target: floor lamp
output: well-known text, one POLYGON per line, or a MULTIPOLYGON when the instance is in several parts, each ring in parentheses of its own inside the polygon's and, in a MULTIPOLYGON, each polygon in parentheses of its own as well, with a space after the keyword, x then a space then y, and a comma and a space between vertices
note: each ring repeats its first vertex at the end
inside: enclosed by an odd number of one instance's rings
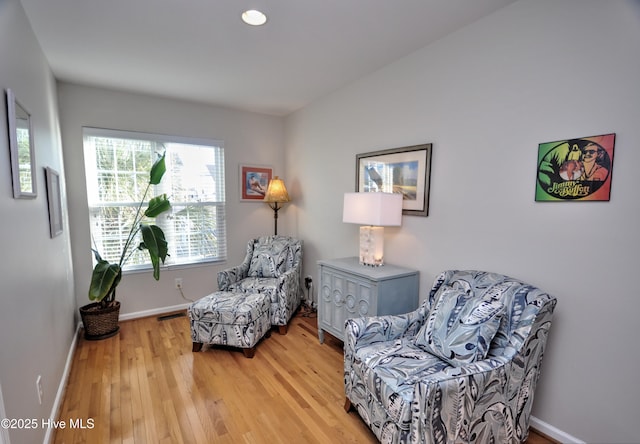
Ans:
POLYGON ((282 204, 290 201, 290 199, 285 186, 284 181, 277 176, 275 176, 269 183, 267 191, 264 198, 264 202, 268 203, 270 207, 274 210, 274 235, 277 235, 277 229, 278 211, 282 208, 282 204))

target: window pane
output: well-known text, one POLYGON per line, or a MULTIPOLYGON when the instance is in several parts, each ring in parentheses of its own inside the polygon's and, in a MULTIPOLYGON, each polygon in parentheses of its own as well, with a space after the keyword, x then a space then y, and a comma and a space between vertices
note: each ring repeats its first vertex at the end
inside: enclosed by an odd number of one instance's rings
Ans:
POLYGON ((182 263, 185 259, 196 257, 203 259, 211 259, 217 257, 226 250, 224 239, 224 232, 219 231, 219 226, 216 222, 220 217, 224 218, 224 206, 198 205, 190 205, 188 206, 174 206, 173 219, 173 230, 176 236, 173 240, 177 247, 175 252, 176 256, 174 260, 178 263, 182 263))
MULTIPOLYGON (((118 262, 130 232, 135 213, 148 185, 150 168, 159 155, 166 151, 165 161, 167 170, 160 184, 151 188, 147 195, 146 201, 159 194, 167 194, 173 208, 152 221, 162 229, 169 244, 169 256, 165 265, 226 260, 225 194, 224 183, 224 151, 220 142, 210 141, 196 143, 171 137, 88 128, 84 128, 85 163, 92 239, 102 258, 111 262, 118 262)), ((142 240, 138 237, 132 244, 124 270, 150 266, 147 252, 136 249, 142 240)))

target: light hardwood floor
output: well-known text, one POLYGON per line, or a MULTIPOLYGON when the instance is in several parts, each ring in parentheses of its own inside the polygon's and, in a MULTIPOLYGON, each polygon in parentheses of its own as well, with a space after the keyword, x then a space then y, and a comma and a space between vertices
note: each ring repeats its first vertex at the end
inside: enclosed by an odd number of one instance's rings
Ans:
MULTIPOLYGON (((299 312, 290 323, 288 335, 279 335, 276 331, 259 343, 254 359, 247 359, 240 350, 205 346, 201 352, 193 353, 187 316, 163 320, 153 317, 121 322, 121 331, 117 336, 101 341, 79 340, 59 418, 67 427, 57 430, 54 443, 355 443, 377 443, 376 438, 355 412, 348 414, 343 410, 344 398, 342 374, 342 343, 329 336, 321 346, 318 341, 315 318, 299 312)), ((526 444, 547 444, 552 442, 532 432, 526 444)))

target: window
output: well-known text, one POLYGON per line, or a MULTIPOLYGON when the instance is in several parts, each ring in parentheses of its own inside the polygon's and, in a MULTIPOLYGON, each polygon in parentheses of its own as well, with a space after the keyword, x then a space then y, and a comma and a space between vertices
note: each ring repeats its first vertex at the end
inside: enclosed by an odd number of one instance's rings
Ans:
MULTIPOLYGON (((182 138, 167 136, 91 128, 83 128, 85 167, 92 242, 92 246, 109 262, 117 262, 129 233, 131 222, 148 183, 150 167, 161 154, 166 151, 166 172, 160 184, 153 187, 147 195, 147 200, 164 193, 169 198, 172 208, 154 221, 164 231, 170 252, 164 266, 221 261, 226 260, 226 245, 224 151, 221 141, 182 138)), ((147 269, 152 267, 147 252, 135 250, 123 270, 147 269)))

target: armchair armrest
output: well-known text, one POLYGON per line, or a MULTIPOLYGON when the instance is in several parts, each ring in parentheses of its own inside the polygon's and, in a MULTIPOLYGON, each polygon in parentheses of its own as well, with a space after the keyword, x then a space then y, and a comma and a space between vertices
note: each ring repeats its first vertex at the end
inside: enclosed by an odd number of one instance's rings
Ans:
POLYGON ((289 291, 295 288, 300 286, 300 271, 297 267, 293 267, 278 276, 278 281, 284 283, 289 291))
POLYGON ((367 317, 351 318, 346 320, 345 325, 345 347, 349 346, 355 349, 356 344, 359 346, 371 344, 377 342, 393 340, 409 335, 415 335, 426 319, 425 313, 422 307, 414 311, 400 315, 394 315, 367 317))
POLYGON ((369 317, 350 318, 345 321, 344 348, 344 371, 345 393, 348 400, 353 393, 355 381, 353 370, 356 359, 356 349, 374 343, 394 340, 407 336, 414 336, 426 319, 426 312, 423 304, 415 311, 400 315, 392 315, 369 317))
POLYGON ((378 342, 394 340, 406 336, 414 336, 422 325, 426 318, 426 313, 423 305, 415 311, 400 315, 393 315, 369 317, 351 318, 346 320, 345 324, 344 347, 344 361, 345 375, 349 374, 350 368, 354 361, 356 348, 366 345, 378 342))
POLYGON ((345 347, 348 345, 355 348, 356 344, 359 346, 371 344, 378 342, 389 341, 416 333, 424 321, 424 317, 419 315, 416 310, 402 315, 374 316, 346 319, 345 323, 345 347))
POLYGON ((293 267, 278 276, 278 288, 283 290, 278 292, 281 298, 285 298, 286 300, 287 295, 297 294, 299 289, 299 270, 297 267, 293 267))
POLYGON ((248 261, 246 257, 242 264, 219 271, 217 275, 218 288, 220 291, 224 291, 228 290, 229 286, 240 281, 248 276, 248 272, 250 265, 250 257, 248 261))

